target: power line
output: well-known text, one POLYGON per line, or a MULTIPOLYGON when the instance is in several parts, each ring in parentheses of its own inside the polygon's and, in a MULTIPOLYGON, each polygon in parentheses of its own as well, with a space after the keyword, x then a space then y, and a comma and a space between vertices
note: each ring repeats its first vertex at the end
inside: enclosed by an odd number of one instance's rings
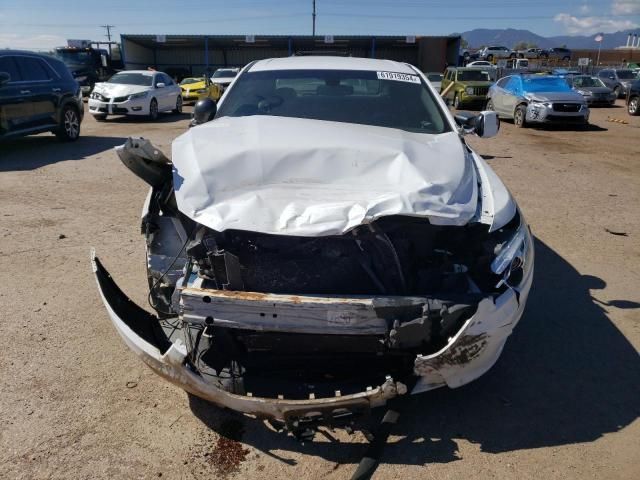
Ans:
POLYGON ((101 27, 106 29, 107 33, 105 36, 108 38, 108 42, 109 57, 111 58, 112 53, 111 48, 111 28, 115 28, 115 25, 111 25, 107 24, 108 25, 102 25, 101 27))
POLYGON ((115 25, 102 25, 101 27, 106 29, 107 33, 105 36, 107 37, 109 42, 111 42, 111 28, 115 28, 115 25))

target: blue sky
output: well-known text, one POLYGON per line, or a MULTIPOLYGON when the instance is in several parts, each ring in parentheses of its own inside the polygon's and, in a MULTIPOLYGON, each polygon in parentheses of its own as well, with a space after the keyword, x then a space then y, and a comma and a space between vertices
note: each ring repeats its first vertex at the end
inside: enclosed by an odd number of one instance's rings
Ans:
MULTIPOLYGON (((123 33, 182 34, 311 34, 311 0, 107 0, 100 2, 89 0, 0 0, 0 48, 46 49, 66 43, 67 38, 99 40, 104 38, 105 31, 100 25, 113 24, 116 37, 123 33)), ((317 0, 317 34, 440 35, 480 28, 526 28, 543 36, 608 32, 640 27, 640 0, 463 0, 317 0)))

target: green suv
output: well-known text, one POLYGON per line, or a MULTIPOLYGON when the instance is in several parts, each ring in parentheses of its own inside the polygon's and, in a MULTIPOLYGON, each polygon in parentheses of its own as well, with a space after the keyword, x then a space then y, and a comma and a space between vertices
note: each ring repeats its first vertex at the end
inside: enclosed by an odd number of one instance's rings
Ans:
POLYGON ((493 83, 489 69, 475 68, 448 67, 441 84, 441 92, 445 91, 451 83, 455 84, 450 88, 444 98, 449 101, 457 109, 463 106, 475 106, 481 108, 485 105, 489 88, 493 83))

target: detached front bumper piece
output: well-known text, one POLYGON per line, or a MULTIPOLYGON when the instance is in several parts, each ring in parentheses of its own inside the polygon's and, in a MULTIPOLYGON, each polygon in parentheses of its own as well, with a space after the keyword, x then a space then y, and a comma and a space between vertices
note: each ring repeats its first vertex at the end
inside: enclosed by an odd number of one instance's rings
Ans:
POLYGON ((92 265, 103 302, 116 329, 130 349, 158 374, 186 391, 222 407, 226 407, 236 411, 290 424, 303 417, 307 417, 311 414, 320 415, 327 423, 345 413, 366 412, 371 408, 383 405, 390 399, 407 392, 406 386, 388 377, 383 384, 363 392, 342 396, 338 391, 334 397, 303 400, 273 399, 233 394, 208 383, 189 364, 186 347, 180 339, 170 342, 158 322, 158 318, 133 303, 120 289, 92 251, 92 265))

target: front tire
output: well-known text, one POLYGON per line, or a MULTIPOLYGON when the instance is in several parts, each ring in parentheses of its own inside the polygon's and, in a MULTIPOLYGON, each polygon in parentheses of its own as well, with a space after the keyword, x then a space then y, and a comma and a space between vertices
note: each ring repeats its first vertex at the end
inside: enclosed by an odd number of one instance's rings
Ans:
POLYGON ((616 98, 619 98, 620 96, 621 88, 620 86, 616 86, 613 90, 614 95, 615 93, 616 98))
POLYGON ((632 98, 631 99, 627 108, 629 115, 636 116, 640 115, 640 97, 636 96, 632 98))
POLYGON ((62 141, 69 142, 75 141, 78 139, 80 132, 80 119, 78 111, 76 107, 71 105, 67 105, 63 109, 61 116, 61 124, 54 132, 58 139, 62 141))
POLYGON ((153 97, 150 102, 149 110, 149 114, 148 116, 150 120, 157 120, 159 115, 158 106, 157 100, 153 97))
POLYGON ((453 103, 453 108, 457 110, 460 106, 460 100, 458 95, 457 92, 454 96, 453 103))
POLYGON ((183 103, 181 95, 178 95, 176 100, 176 104, 174 110, 173 108, 173 113, 177 114, 181 114, 182 113, 183 103))
POLYGON ((524 128, 526 125, 526 107, 523 105, 519 105, 516 109, 514 113, 514 125, 518 128, 524 128))

